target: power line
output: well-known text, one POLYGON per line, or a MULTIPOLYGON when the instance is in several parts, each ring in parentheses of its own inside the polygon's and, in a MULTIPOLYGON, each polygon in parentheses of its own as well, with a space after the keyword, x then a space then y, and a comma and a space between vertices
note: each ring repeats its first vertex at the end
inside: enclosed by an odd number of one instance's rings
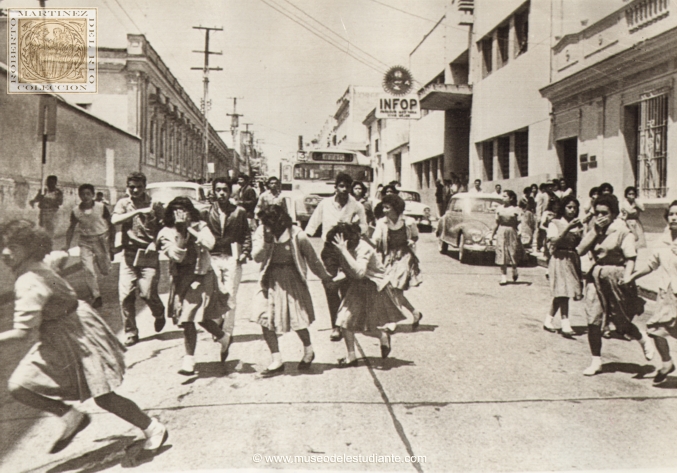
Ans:
POLYGON ((365 60, 353 54, 349 51, 344 50, 341 46, 336 44, 334 40, 327 37, 318 32, 310 26, 306 24, 297 17, 292 15, 289 11, 284 9, 277 4, 271 3, 267 0, 261 0, 264 4, 277 11, 303 28, 307 30, 324 41, 335 47, 349 56, 381 74, 385 74, 385 70, 380 69, 372 64, 369 63, 365 60))
POLYGON ((122 10, 139 32, 140 33, 144 32, 139 27, 134 20, 129 14, 126 10, 122 5, 119 0, 115 0, 115 1, 120 8, 122 10))
POLYGON ((370 0, 373 2, 400 12, 417 18, 425 20, 431 22, 436 23, 440 20, 434 20, 417 15, 412 13, 381 2, 377 0, 370 0))
POLYGON ((334 31, 307 13, 299 7, 295 5, 289 0, 282 0, 284 1, 320 25, 327 30, 358 50, 382 64, 387 67, 389 67, 389 65, 378 58, 372 55, 366 51, 360 48, 350 41, 334 31))

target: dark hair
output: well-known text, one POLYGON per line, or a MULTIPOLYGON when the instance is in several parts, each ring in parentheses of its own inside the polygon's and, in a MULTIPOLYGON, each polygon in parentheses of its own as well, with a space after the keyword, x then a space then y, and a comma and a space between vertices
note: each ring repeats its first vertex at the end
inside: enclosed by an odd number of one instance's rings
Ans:
POLYGON ((337 235, 342 235, 348 243, 348 249, 354 249, 360 241, 361 235, 361 230, 358 223, 352 223, 340 222, 328 231, 326 238, 326 241, 332 243, 337 235))
POLYGON ((91 194, 95 194, 95 189, 93 185, 89 184, 85 183, 87 184, 83 184, 78 187, 78 195, 79 195, 85 190, 89 190, 93 193, 91 194))
POLYGON ((393 192, 396 196, 397 195, 399 194, 399 190, 393 185, 389 184, 382 188, 381 193, 382 196, 385 196, 387 191, 389 190, 393 192))
POLYGON ((531 195, 531 186, 530 186, 523 188, 523 194, 526 195, 531 195))
POLYGON ((232 193, 232 184, 229 178, 228 178, 224 176, 220 176, 213 179, 212 184, 212 189, 215 194, 216 191, 216 187, 217 183, 226 184, 226 185, 228 189, 229 193, 232 193))
POLYGON ((352 185, 351 190, 355 188, 356 186, 360 186, 362 190, 364 196, 366 196, 368 192, 368 188, 367 187, 363 182, 359 181, 354 181, 352 185))
POLYGON ((275 234, 278 230, 292 228, 293 222, 286 209, 279 205, 270 205, 258 212, 257 216, 262 224, 272 229, 275 234))
POLYGON ((556 209, 558 214, 559 212, 561 201, 557 196, 553 194, 549 194, 549 197, 546 209, 548 211, 555 212, 556 209))
POLYGON ((130 181, 135 181, 142 182, 144 186, 145 187, 147 183, 147 179, 145 174, 139 171, 136 171, 131 173, 127 176, 127 180, 126 182, 128 186, 130 181))
POLYGON ((279 178, 275 176, 270 176, 266 181, 266 186, 271 185, 269 184, 273 181, 277 181, 280 182, 280 180, 279 178))
POLYGON ((589 191, 589 197, 593 198, 593 194, 600 194, 600 190, 599 187, 592 187, 589 191))
POLYGON ((173 199, 166 208, 164 214, 164 225, 168 227, 173 227, 175 224, 175 220, 174 211, 181 207, 187 212, 188 212, 193 222, 200 220, 200 213, 194 206, 191 200, 188 197, 180 196, 173 199))
POLYGON ((605 192, 605 191, 609 191, 612 195, 614 193, 614 189, 612 185, 610 183, 606 182, 604 183, 602 183, 599 187, 599 193, 601 194, 605 192))
POLYGON ((46 255, 52 251, 52 241, 49 235, 42 228, 36 227, 34 222, 23 219, 16 219, 3 224, 0 230, 0 239, 2 248, 12 245, 21 246, 27 250, 26 258, 30 261, 42 261, 46 255))
POLYGON ((404 212, 406 204, 404 200, 397 195, 389 194, 383 197, 381 201, 382 205, 389 205, 399 216, 404 212))
POLYGON ((538 187, 541 192, 546 192, 548 185, 547 183, 541 183, 538 187))
POLYGON ((629 192, 633 191, 634 192, 636 197, 638 196, 638 192, 637 188, 633 186, 630 186, 626 188, 624 192, 624 196, 627 197, 629 192))
POLYGON ((58 180, 57 176, 55 175, 48 175, 46 181, 52 181, 57 182, 58 180))
POLYGON ((98 196, 104 197, 104 193, 100 191, 96 192, 96 197, 100 197, 98 196))
POLYGON ((664 217, 666 221, 667 221, 669 214, 670 207, 677 206, 677 200, 675 200, 670 203, 670 204, 665 210, 664 217))
POLYGON ((576 198, 576 197, 572 195, 568 195, 561 200, 557 215, 558 218, 562 218, 564 216, 566 207, 569 203, 574 202, 577 207, 577 211, 573 218, 579 217, 580 209, 580 202, 576 198))
POLYGON ((338 173, 335 179, 335 186, 337 186, 342 183, 345 183, 348 188, 352 187, 353 180, 351 176, 349 174, 345 173, 338 173))
POLYGON ((608 207, 611 213, 617 216, 619 213, 619 206, 617 197, 613 195, 603 194, 596 199, 595 203, 595 207, 602 205, 608 207))
POLYGON ((247 174, 243 173, 238 175, 238 179, 241 178, 246 182, 249 182, 249 176, 247 174))
POLYGON ((515 192, 511 190, 508 189, 503 192, 508 196, 510 203, 511 206, 517 206, 517 197, 515 192))

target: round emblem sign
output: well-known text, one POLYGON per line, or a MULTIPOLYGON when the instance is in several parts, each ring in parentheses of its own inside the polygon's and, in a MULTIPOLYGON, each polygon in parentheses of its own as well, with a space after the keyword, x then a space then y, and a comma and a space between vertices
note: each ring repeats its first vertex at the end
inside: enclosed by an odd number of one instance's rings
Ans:
POLYGON ((385 91, 394 95, 405 95, 411 91, 413 84, 413 78, 411 73, 405 68, 401 66, 394 66, 385 74, 383 82, 383 87, 385 91))

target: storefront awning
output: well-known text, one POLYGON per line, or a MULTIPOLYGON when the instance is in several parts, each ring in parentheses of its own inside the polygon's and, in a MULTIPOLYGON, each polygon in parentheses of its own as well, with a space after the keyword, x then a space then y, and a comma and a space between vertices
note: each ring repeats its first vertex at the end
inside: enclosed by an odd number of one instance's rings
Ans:
POLYGON ((419 92, 419 97, 422 109, 433 110, 468 110, 471 108, 472 96, 472 90, 471 86, 467 85, 439 84, 430 84, 419 92))

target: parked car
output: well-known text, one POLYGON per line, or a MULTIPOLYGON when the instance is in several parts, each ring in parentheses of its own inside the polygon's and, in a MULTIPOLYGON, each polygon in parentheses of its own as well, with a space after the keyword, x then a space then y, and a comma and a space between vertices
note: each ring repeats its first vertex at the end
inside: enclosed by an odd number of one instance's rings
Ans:
POLYGON ((492 253, 496 251, 492 241, 492 235, 495 224, 495 216, 496 208, 503 204, 502 198, 495 194, 477 193, 479 194, 459 193, 451 198, 445 213, 439 220, 436 234, 438 238, 440 253, 445 254, 450 247, 457 249, 460 263, 469 263, 471 253, 492 253))
POLYGON ((210 204, 208 200, 203 187, 198 183, 179 181, 170 181, 166 182, 159 182, 149 183, 146 187, 146 191, 151 197, 155 201, 161 202, 165 206, 175 198, 180 196, 184 196, 190 198, 197 210, 201 211, 204 209, 209 208, 210 204))
POLYGON ((419 231, 424 232, 433 232, 433 227, 431 217, 431 211, 430 207, 421 202, 421 198, 419 193, 415 191, 399 189, 399 195, 405 202, 404 216, 410 217, 416 220, 419 231))

